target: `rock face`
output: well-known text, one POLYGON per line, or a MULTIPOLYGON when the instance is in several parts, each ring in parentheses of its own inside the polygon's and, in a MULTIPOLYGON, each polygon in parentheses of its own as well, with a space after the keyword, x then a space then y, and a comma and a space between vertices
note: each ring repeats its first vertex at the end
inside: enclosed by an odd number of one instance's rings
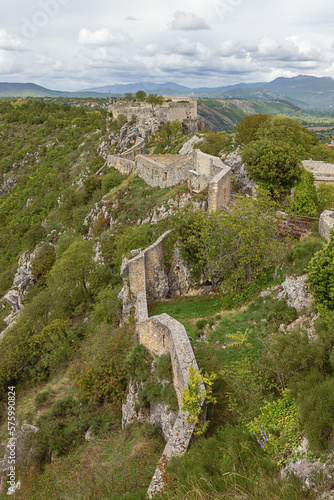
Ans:
POLYGON ((186 155, 190 153, 195 149, 194 146, 204 141, 204 138, 203 137, 199 137, 195 135, 195 136, 192 137, 183 145, 178 154, 181 155, 186 155))
POLYGON ((234 183, 238 192, 242 194, 252 196, 256 189, 256 184, 250 179, 243 163, 241 157, 237 152, 233 152, 223 158, 224 164, 230 167, 234 176, 234 183))
POLYGON ((181 255, 180 249, 176 246, 174 249, 173 254, 170 271, 168 276, 169 288, 169 295, 172 297, 176 297, 186 295, 192 287, 193 283, 191 272, 184 262, 181 255))
POLYGON ((135 383, 129 383, 128 389, 128 393, 126 401, 122 406, 122 430, 127 426, 136 422, 144 423, 148 423, 152 425, 157 425, 161 428, 163 437, 167 442, 170 437, 178 414, 178 412, 170 410, 164 402, 155 403, 150 405, 150 408, 144 409, 140 407, 138 396, 138 392, 141 387, 141 383, 133 384, 135 383))
POLYGON ((5 487, 7 480, 6 472, 10 470, 11 458, 14 452, 16 469, 19 467, 27 467, 32 464, 36 456, 36 452, 34 448, 35 435, 40 429, 32 425, 23 424, 20 430, 16 431, 14 438, 9 439, 4 458, 0 462, 0 478, 1 476, 0 495, 5 487))
POLYGON ((12 289, 7 292, 3 299, 6 302, 12 307, 13 311, 10 315, 5 318, 5 322, 8 326, 4 331, 0 333, 0 338, 4 335, 5 331, 14 323, 19 312, 23 306, 23 300, 29 289, 33 283, 34 278, 31 269, 31 264, 37 253, 39 247, 36 247, 32 253, 27 252, 23 253, 19 260, 17 271, 15 275, 12 289))
POLYGON ((288 306, 293 307, 300 313, 303 309, 311 306, 313 302, 313 298, 309 291, 307 286, 305 282, 306 278, 306 275, 295 277, 287 277, 285 281, 281 284, 282 291, 278 293, 278 299, 284 299, 286 298, 288 306))
POLYGON ((157 118, 149 118, 145 120, 139 119, 137 117, 137 121, 131 125, 131 121, 126 123, 120 130, 119 140, 117 144, 117 149, 121 151, 125 151, 135 144, 138 137, 141 137, 147 139, 149 135, 151 135, 158 131, 161 125, 157 118))

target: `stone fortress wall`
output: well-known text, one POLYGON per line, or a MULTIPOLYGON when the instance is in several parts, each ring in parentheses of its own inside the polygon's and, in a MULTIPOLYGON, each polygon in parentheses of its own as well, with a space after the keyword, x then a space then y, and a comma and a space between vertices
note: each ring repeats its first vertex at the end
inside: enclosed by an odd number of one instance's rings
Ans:
MULTIPOLYGON (((168 315, 162 314, 148 318, 147 300, 154 300, 166 295, 167 279, 164 266, 164 241, 171 231, 167 231, 151 246, 142 251, 132 259, 123 263, 121 273, 123 279, 128 281, 127 289, 131 301, 135 303, 138 337, 140 343, 144 345, 153 356, 158 356, 164 353, 170 353, 173 370, 173 381, 177 396, 179 408, 181 408, 182 391, 188 386, 189 375, 188 371, 191 364, 198 372, 198 366, 186 331, 183 325, 168 315)), ((173 456, 183 454, 189 445, 195 425, 185 421, 189 415, 179 410, 177 417, 170 436, 166 444, 163 455, 167 460, 173 456)), ((160 466, 156 470, 147 493, 150 497, 157 493, 162 491, 164 485, 160 466)))
POLYGON ((129 160, 128 156, 120 155, 109 155, 107 159, 108 165, 114 167, 122 173, 128 175, 133 171, 150 186, 163 188, 177 185, 178 183, 187 181, 190 191, 196 193, 209 186, 209 210, 212 211, 227 205, 229 203, 231 194, 231 169, 227 166, 217 157, 203 153, 199 150, 195 150, 187 155, 146 155, 138 154, 134 160, 129 160))
POLYGON ((164 99, 171 102, 165 102, 161 105, 153 105, 146 102, 115 103, 108 106, 108 111, 112 113, 114 119, 123 114, 129 122, 134 117, 142 119, 148 119, 154 117, 163 122, 180 121, 181 123, 185 123, 193 121, 197 121, 197 98, 193 97, 170 97, 164 96, 164 99))

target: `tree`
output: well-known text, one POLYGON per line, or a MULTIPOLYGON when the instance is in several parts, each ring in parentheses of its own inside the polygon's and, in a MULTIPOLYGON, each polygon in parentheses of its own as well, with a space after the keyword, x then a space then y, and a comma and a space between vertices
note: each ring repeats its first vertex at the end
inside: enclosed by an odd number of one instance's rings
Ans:
POLYGON ((126 101, 130 101, 134 99, 132 93, 125 93, 125 97, 126 101))
POLYGON ((275 205, 264 195, 256 199, 241 199, 236 207, 231 212, 219 211, 207 214, 200 211, 191 213, 187 219, 185 214, 180 215, 179 237, 181 246, 186 256, 191 263, 196 277, 203 280, 210 280, 216 287, 220 286, 225 292, 233 292, 243 290, 254 280, 258 278, 274 264, 279 261, 283 253, 283 244, 277 240, 278 229, 275 217, 275 205))
POLYGON ((93 301, 93 289, 94 275, 100 266, 93 260, 94 252, 92 241, 82 240, 79 239, 74 241, 62 255, 60 259, 56 261, 48 276, 47 281, 49 288, 53 293, 56 300, 67 303, 72 308, 76 306, 81 302, 87 299, 93 301))
POLYGON ((244 116, 240 123, 236 126, 236 139, 237 143, 242 144, 246 144, 257 139, 257 132, 259 127, 263 124, 267 122, 273 118, 269 115, 261 114, 253 114, 244 116))
POLYGON ((164 100, 163 96, 160 96, 156 94, 151 94, 147 97, 146 102, 153 105, 162 105, 164 101, 164 100))
POLYGON ((285 116, 280 116, 278 117, 273 117, 269 120, 261 123, 256 134, 258 140, 267 140, 275 143, 279 143, 283 142, 299 154, 301 160, 308 158, 313 147, 317 145, 319 141, 315 134, 307 129, 296 120, 285 116))
POLYGON ((307 271, 307 282, 314 297, 315 301, 326 309, 334 310, 334 232, 332 228, 330 240, 319 252, 317 252, 310 262, 307 271))
POLYGON ((136 101, 145 101, 145 100, 147 96, 146 92, 142 90, 140 90, 136 92, 135 97, 136 101))
POLYGON ((269 192, 272 198, 279 199, 283 197, 295 184, 300 177, 301 172, 299 154, 290 145, 283 142, 274 142, 267 139, 253 141, 244 147, 242 151, 242 160, 247 164, 246 168, 251 178, 257 182, 262 187, 269 192))

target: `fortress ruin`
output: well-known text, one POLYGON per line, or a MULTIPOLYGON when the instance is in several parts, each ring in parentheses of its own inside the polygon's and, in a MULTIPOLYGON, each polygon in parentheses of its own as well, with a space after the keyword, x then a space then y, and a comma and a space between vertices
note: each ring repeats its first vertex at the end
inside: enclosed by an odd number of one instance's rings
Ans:
POLYGON ((108 110, 112 115, 114 119, 123 114, 129 122, 135 118, 145 120, 153 117, 162 122, 167 122, 178 121, 185 125, 186 129, 189 133, 197 131, 197 98, 193 97, 170 97, 164 96, 165 102, 160 105, 156 105, 145 102, 119 102, 109 105, 108 110))

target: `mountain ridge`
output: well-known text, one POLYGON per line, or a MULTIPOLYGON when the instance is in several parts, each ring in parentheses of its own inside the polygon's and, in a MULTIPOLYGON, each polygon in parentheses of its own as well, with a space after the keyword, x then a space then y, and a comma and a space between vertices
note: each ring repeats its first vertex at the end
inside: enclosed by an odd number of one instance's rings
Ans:
POLYGON ((135 93, 139 90, 143 90, 148 93, 154 93, 173 96, 183 96, 206 97, 220 99, 236 98, 249 100, 253 99, 273 101, 278 100, 288 100, 292 103, 304 109, 322 109, 328 107, 334 107, 334 80, 330 77, 318 77, 307 75, 299 75, 291 78, 279 77, 269 82, 240 83, 225 86, 192 88, 180 85, 174 82, 157 83, 153 82, 144 82, 124 84, 114 84, 84 89, 76 91, 61 91, 48 89, 33 83, 16 83, 0 82, 0 97, 25 97, 29 96, 36 97, 112 97, 121 96, 127 93, 135 93))

